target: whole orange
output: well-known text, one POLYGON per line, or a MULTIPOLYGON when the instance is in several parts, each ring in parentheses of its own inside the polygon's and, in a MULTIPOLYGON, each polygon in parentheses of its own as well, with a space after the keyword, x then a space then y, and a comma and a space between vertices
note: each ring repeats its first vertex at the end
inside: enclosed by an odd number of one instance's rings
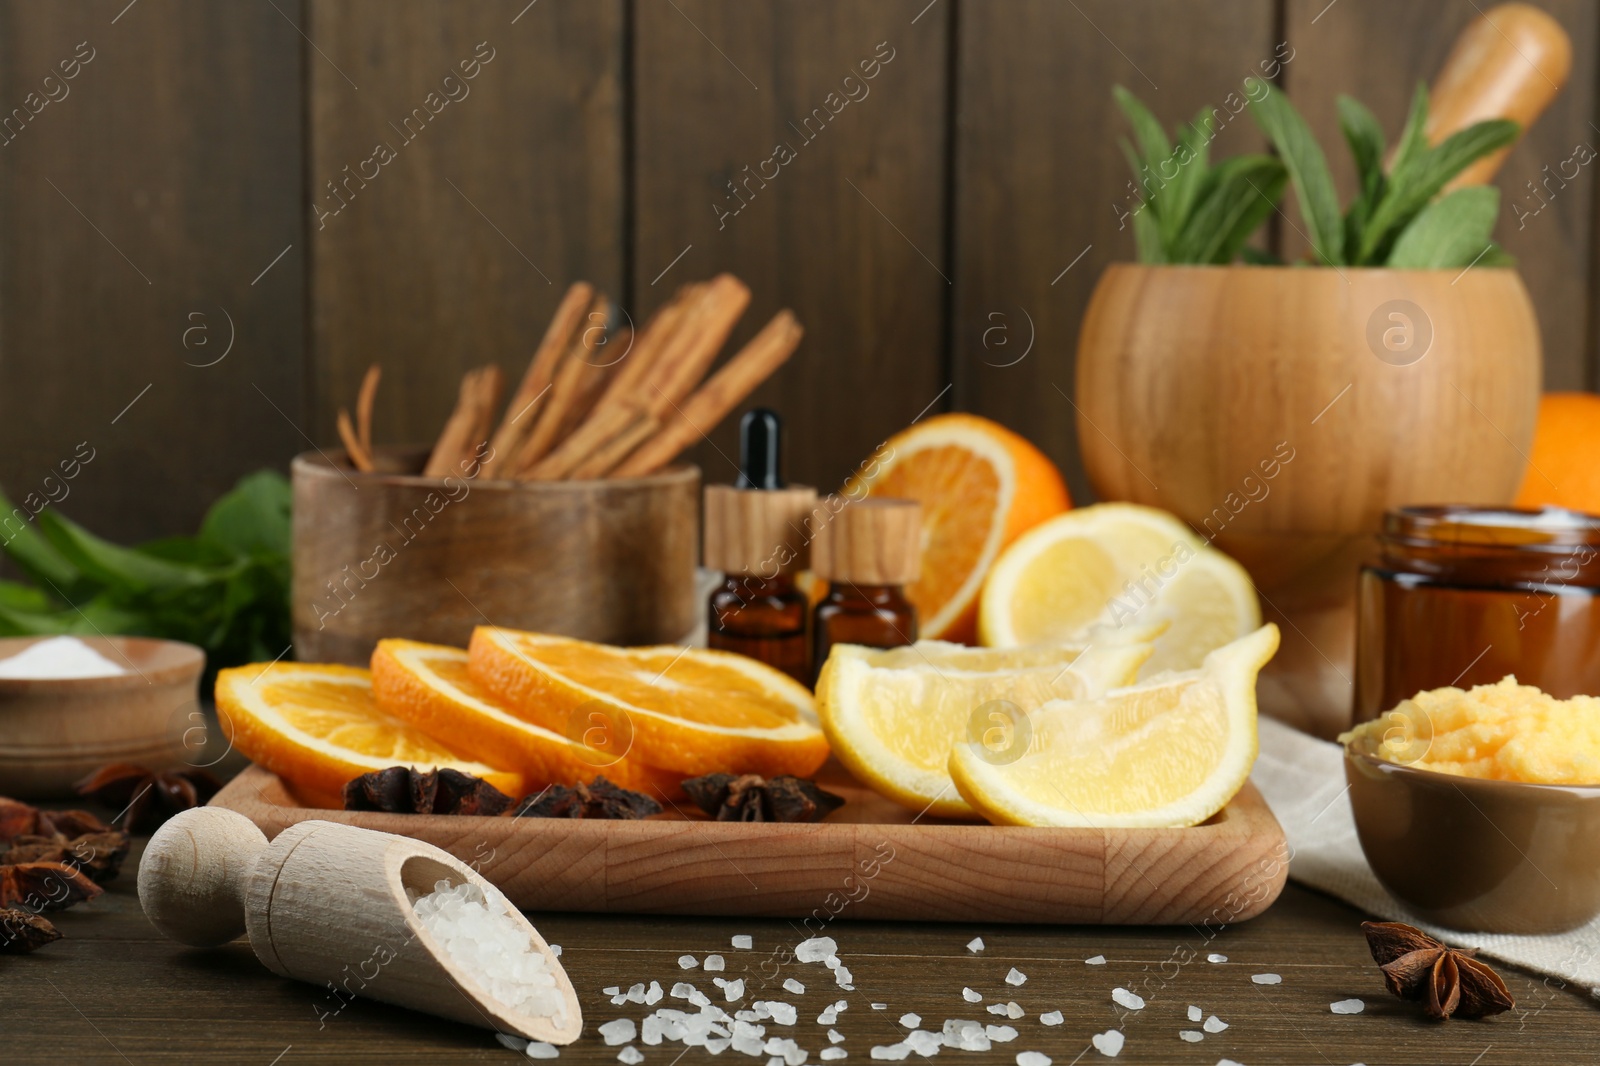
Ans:
POLYGON ((1516 506, 1530 508, 1554 506, 1600 515, 1600 395, 1584 392, 1553 392, 1544 394, 1541 400, 1529 465, 1515 500, 1516 506))

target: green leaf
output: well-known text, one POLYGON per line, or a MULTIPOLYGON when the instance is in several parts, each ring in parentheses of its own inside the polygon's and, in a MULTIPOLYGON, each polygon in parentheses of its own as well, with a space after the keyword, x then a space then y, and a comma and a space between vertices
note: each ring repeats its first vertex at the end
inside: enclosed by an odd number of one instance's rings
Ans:
POLYGON ((1454 191, 1423 209, 1399 236, 1387 261, 1388 266, 1395 269, 1459 269, 1475 262, 1491 244, 1491 233, 1498 214, 1499 190, 1492 186, 1469 186, 1454 191))
POLYGON ((1404 167, 1410 166, 1416 157, 1426 151, 1425 129, 1429 104, 1429 96, 1426 84, 1419 82, 1413 96, 1411 107, 1397 144, 1396 151, 1390 170, 1391 174, 1404 167))
POLYGON ((39 588, 8 581, 0 581, 0 606, 28 612, 40 612, 54 610, 60 606, 59 602, 46 594, 39 588))
POLYGON ((1281 157, 1295 188, 1310 240, 1319 260, 1326 265, 1339 265, 1344 262, 1342 220, 1331 174, 1321 149, 1304 119, 1280 91, 1266 87, 1267 91, 1254 103, 1252 115, 1281 157))
POLYGON ((1137 256, 1141 263, 1152 264, 1165 263, 1169 261, 1161 236, 1158 220, 1146 204, 1143 209, 1137 211, 1132 217, 1137 256))
POLYGON ((1385 147, 1384 134, 1376 119, 1366 107, 1352 97, 1341 95, 1336 100, 1339 123, 1356 165, 1362 191, 1361 196, 1369 202, 1376 202, 1381 195, 1384 181, 1383 158, 1385 147))
POLYGON ((1203 109, 1192 124, 1180 130, 1172 156, 1168 160, 1173 176, 1161 193, 1162 206, 1158 218, 1161 223, 1162 239, 1169 250, 1174 248, 1207 181, 1209 169, 1208 152, 1213 126, 1210 109, 1203 109))
MULTIPOLYGON (((1113 87, 1113 97, 1132 128, 1145 164, 1152 166, 1169 158, 1172 154, 1173 149, 1161 124, 1143 103, 1124 87, 1118 85, 1113 87)), ((1136 181, 1140 178, 1136 167, 1136 181)))
POLYGON ((1435 147, 1412 153, 1403 167, 1397 163, 1391 171, 1388 192, 1374 210, 1363 232, 1359 260, 1363 262, 1386 262, 1388 251, 1402 231, 1448 182, 1474 161, 1512 143, 1521 130, 1514 121, 1499 119, 1479 122, 1453 134, 1435 147))
POLYGON ((1268 251, 1250 246, 1246 246, 1240 249, 1240 257, 1242 261, 1250 265, 1269 266, 1281 266, 1285 265, 1281 258, 1268 251))
POLYGON ((38 517, 39 528, 57 551, 82 572, 100 583, 137 592, 196 587, 212 580, 212 574, 205 568, 166 560, 115 545, 96 536, 50 509, 46 509, 38 517))
POLYGON ((8 498, 0 491, 0 546, 18 567, 32 580, 55 592, 58 596, 69 597, 84 589, 85 575, 49 543, 34 524, 29 522, 25 509, 13 506, 8 498))
POLYGON ((1249 155, 1227 160, 1214 169, 1215 179, 1205 197, 1197 207, 1174 252, 1174 258, 1184 262, 1209 263, 1230 263, 1249 237, 1276 207, 1288 179, 1287 170, 1281 161, 1265 155, 1249 155))
POLYGON ((289 554, 291 534, 290 524, 291 492, 289 481, 276 471, 263 470, 240 479, 234 489, 218 499, 207 512, 199 533, 199 540, 239 556, 289 554))

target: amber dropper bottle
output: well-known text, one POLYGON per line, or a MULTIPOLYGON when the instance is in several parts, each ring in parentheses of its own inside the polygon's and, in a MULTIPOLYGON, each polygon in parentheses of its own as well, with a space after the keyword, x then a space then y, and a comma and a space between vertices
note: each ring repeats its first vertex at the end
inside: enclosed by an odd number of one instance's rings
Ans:
POLYGON ((803 684, 811 684, 808 598, 797 588, 794 577, 809 561, 803 530, 816 504, 816 490, 802 486, 786 487, 781 480, 780 420, 772 410, 754 409, 741 420, 741 474, 737 486, 708 485, 704 499, 704 563, 710 569, 724 571, 724 583, 712 592, 708 605, 708 643, 711 648, 740 653, 767 663, 803 684))
POLYGON ((818 516, 820 523, 813 544, 812 564, 817 577, 829 582, 827 596, 816 606, 813 617, 813 669, 819 673, 833 645, 843 643, 889 648, 913 643, 917 638, 917 614, 902 588, 919 577, 921 558, 921 508, 917 501, 881 498, 852 501, 830 496, 818 516))

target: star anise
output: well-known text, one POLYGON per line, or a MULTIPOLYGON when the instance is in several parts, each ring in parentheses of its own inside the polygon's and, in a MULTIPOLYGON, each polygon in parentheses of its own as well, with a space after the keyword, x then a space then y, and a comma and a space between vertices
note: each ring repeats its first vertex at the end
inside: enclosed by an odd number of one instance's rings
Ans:
POLYGON ((63 909, 81 901, 91 900, 103 892, 102 888, 74 866, 56 862, 32 862, 0 865, 0 909, 19 905, 29 911, 63 909))
POLYGON ((817 822, 845 803, 842 798, 819 788, 814 782, 790 776, 779 776, 768 779, 754 774, 737 775, 718 773, 684 781, 681 785, 698 806, 716 821, 769 822, 817 822))
POLYGON ((152 832, 172 816, 184 810, 204 805, 221 789, 221 782, 207 770, 195 767, 155 771, 133 764, 115 763, 103 768, 76 784, 76 791, 124 812, 120 817, 123 828, 130 832, 152 832))
POLYGON ((495 816, 507 810, 513 802, 512 798, 480 778, 451 768, 422 772, 405 766, 396 766, 362 775, 347 782, 343 790, 345 809, 355 811, 383 811, 393 813, 418 813, 495 816))
POLYGON ((118 873, 129 848, 128 835, 113 829, 88 812, 79 810, 44 811, 7 797, 0 797, 0 864, 10 865, 43 862, 60 863, 81 868, 96 882, 107 882, 118 873))
POLYGON ((37 914, 13 908, 0 909, 0 954, 26 954, 63 936, 50 921, 37 914))
POLYGON ((624 789, 610 782, 602 775, 587 785, 579 783, 571 787, 552 785, 541 792, 524 798, 513 813, 514 817, 611 819, 616 820, 631 820, 649 817, 661 812, 661 806, 648 796, 624 789))
POLYGON ((1363 922, 1362 926, 1374 960, 1379 964, 1390 992, 1403 999, 1421 1001, 1428 1016, 1439 1021, 1455 1016, 1476 1019, 1503 1012, 1516 1005, 1504 982, 1492 968, 1475 958, 1476 949, 1454 949, 1408 924, 1392 922, 1363 922))

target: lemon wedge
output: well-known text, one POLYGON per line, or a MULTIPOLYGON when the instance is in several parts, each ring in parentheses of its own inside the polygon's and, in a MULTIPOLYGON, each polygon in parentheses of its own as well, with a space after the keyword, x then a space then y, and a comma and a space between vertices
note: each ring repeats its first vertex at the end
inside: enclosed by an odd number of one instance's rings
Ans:
POLYGON ((1223 808, 1246 781, 1257 752, 1256 677, 1279 646, 1278 627, 1269 624, 1208 654, 1198 670, 1169 674, 1139 685, 1112 690, 1097 698, 1047 703, 1028 716, 1028 741, 1000 754, 973 740, 952 749, 948 769, 958 792, 975 809, 997 824, 1064 827, 1174 827, 1198 824, 1223 808))

